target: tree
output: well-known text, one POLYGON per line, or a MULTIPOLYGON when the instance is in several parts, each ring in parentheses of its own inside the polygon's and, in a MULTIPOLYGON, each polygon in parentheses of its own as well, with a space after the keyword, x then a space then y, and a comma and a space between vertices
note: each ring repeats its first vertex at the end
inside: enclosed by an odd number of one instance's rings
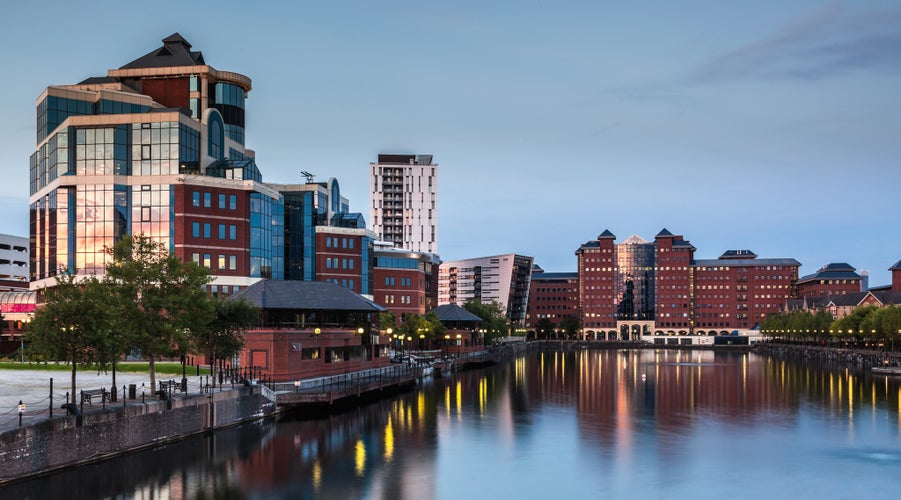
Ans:
POLYGON ((581 329, 581 322, 578 316, 571 315, 564 318, 561 324, 561 327, 565 334, 567 339, 575 339, 581 329))
POLYGON ((836 332, 839 337, 852 337, 860 339, 865 335, 861 327, 863 321, 868 315, 876 310, 878 306, 863 306, 853 309, 851 313, 832 323, 830 329, 836 332))
MULTIPOLYGON (((259 312, 253 305, 242 299, 230 300, 212 299, 213 314, 211 320, 207 326, 200 330, 189 330, 193 351, 208 356, 211 366, 215 365, 216 360, 230 359, 239 353, 245 344, 244 333, 259 319, 259 312)), ((213 387, 216 382, 214 377, 213 387)))
POLYGON ((398 330, 404 337, 408 337, 414 339, 425 339, 430 340, 438 337, 442 337, 447 329, 445 325, 440 320, 434 310, 424 315, 410 314, 405 317, 404 321, 398 330))
POLYGON ((104 249, 112 257, 106 268, 105 282, 111 285, 118 297, 114 300, 116 327, 126 336, 128 345, 140 352, 148 361, 151 387, 155 387, 155 360, 185 353, 191 349, 189 332, 200 332, 205 330, 212 318, 214 311, 205 288, 210 281, 207 270, 191 262, 183 262, 168 252, 164 244, 140 235, 123 237, 114 247, 104 249))
POLYGON ((67 273, 58 277, 55 286, 41 290, 46 302, 37 310, 27 328, 27 336, 30 350, 46 360, 61 360, 71 364, 71 393, 73 403, 76 393, 76 376, 79 365, 96 364, 102 368, 107 365, 117 345, 111 342, 110 332, 113 324, 110 304, 112 295, 108 287, 92 276, 77 283, 73 275, 67 273))
POLYGON ((551 331, 553 331, 554 326, 552 322, 548 318, 544 317, 545 318, 540 318, 536 324, 536 333, 539 340, 542 336, 547 339, 551 331))
POLYGON ((380 312, 379 319, 379 326, 380 330, 384 331, 391 327, 392 330, 397 328, 397 320, 396 315, 390 311, 380 312))
POLYGON ((482 319, 480 324, 480 328, 485 330, 485 341, 487 345, 497 339, 506 335, 508 330, 506 311, 504 307, 500 302, 493 300, 488 304, 484 304, 478 300, 472 299, 463 304, 463 308, 482 319))

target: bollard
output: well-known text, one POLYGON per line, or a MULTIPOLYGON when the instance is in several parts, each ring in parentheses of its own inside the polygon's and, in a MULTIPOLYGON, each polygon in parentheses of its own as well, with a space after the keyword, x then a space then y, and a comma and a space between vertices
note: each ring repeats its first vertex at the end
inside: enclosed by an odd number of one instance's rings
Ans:
POLYGON ((52 420, 53 414, 53 379, 51 376, 50 381, 50 391, 49 416, 52 420))
POLYGON ((145 385, 146 384, 142 383, 142 392, 141 390, 142 403, 145 404, 145 385))
POLYGON ((127 400, 126 395, 126 387, 123 383, 123 388, 122 392, 123 398, 122 396, 123 403, 123 407, 127 406, 126 405, 127 400))
POLYGON ((18 409, 18 413, 19 427, 23 426, 22 425, 22 423, 23 415, 25 410, 25 406, 21 399, 19 402, 18 409))

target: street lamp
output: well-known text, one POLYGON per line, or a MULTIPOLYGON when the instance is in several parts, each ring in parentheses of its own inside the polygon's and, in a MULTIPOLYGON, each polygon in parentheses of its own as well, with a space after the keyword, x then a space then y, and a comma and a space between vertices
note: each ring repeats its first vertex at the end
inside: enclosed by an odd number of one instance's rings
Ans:
POLYGON ((457 334, 456 336, 458 349, 458 357, 460 356, 461 350, 461 334, 457 334))
POLYGON ((23 330, 20 334, 20 343, 21 361, 24 365, 25 360, 24 357, 25 350, 24 352, 24 330, 27 330, 28 325, 32 319, 30 315, 26 315, 23 321, 24 325, 23 330))

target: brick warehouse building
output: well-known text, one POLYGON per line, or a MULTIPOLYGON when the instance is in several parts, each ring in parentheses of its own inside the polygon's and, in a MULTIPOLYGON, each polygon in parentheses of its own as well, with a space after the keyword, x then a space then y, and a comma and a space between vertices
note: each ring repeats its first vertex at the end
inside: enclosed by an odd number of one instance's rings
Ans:
POLYGON ((607 229, 594 240, 583 244, 577 249, 578 269, 574 277, 566 273, 549 273, 549 277, 567 277, 567 286, 561 287, 542 282, 540 272, 533 277, 529 303, 535 313, 529 316, 529 326, 533 327, 540 317, 539 304, 566 304, 572 301, 574 288, 584 336, 591 339, 636 340, 647 335, 708 335, 753 328, 768 315, 779 311, 790 297, 798 276, 799 262, 794 259, 760 259, 750 250, 729 250, 716 259, 694 259, 695 247, 682 237, 663 229, 650 244, 635 235, 616 245, 615 236, 607 229))

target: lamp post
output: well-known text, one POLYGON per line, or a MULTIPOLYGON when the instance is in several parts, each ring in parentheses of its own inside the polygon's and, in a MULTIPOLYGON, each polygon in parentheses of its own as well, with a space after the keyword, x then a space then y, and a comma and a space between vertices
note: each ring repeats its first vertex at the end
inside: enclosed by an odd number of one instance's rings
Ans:
POLYGON ((450 335, 448 334, 446 334, 444 338, 445 340, 445 347, 447 356, 449 357, 450 352, 449 348, 450 342, 450 335))
POLYGON ((461 341, 462 343, 461 336, 462 338, 461 334, 457 334, 456 336, 458 349, 458 357, 460 357, 461 351, 461 341))
POLYGON ((27 330, 28 325, 31 321, 31 316, 27 314, 23 320, 24 325, 23 330, 20 334, 20 345, 21 361, 24 365, 25 360, 24 357, 25 350, 24 352, 24 331, 27 330))

